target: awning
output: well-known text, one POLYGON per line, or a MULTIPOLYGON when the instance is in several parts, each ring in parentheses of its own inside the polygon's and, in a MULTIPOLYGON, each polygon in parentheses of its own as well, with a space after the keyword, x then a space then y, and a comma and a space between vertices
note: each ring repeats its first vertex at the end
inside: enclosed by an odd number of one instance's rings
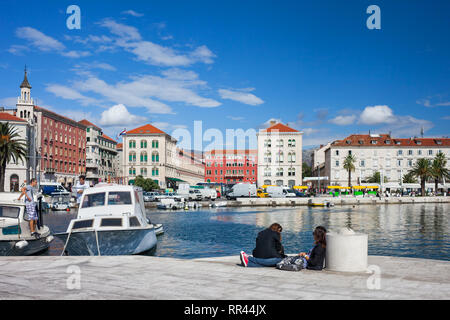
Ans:
POLYGON ((293 186, 293 189, 308 189, 308 187, 306 186, 293 186))
POLYGON ((168 177, 165 179, 177 182, 184 182, 186 181, 176 178, 172 178, 168 177))

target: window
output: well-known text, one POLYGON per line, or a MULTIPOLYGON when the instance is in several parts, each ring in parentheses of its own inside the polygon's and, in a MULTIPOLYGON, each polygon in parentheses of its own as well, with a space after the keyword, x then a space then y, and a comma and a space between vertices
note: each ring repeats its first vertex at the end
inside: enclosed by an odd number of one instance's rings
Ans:
POLYGON ((360 163, 360 167, 365 167, 365 160, 361 160, 360 163))
POLYGON ((157 152, 153 152, 152 155, 152 162, 159 162, 159 153, 157 152))
POLYGON ((283 139, 277 139, 277 147, 283 147, 284 146, 284 142, 283 139))
POLYGON ((140 174, 145 177, 146 175, 147 177, 147 168, 141 168, 140 170, 140 174))
POLYGON ((130 192, 109 192, 108 197, 108 205, 130 205, 132 204, 130 192))
POLYGON ((140 145, 141 148, 147 148, 147 141, 145 140, 141 140, 140 145))
POLYGON ((152 168, 152 176, 159 176, 159 169, 157 168, 152 168))
POLYGON ((284 156, 283 151, 282 153, 281 151, 277 153, 276 158, 276 162, 279 163, 283 163, 284 161, 284 156))
POLYGON ((129 143, 129 148, 136 148, 136 141, 134 140, 130 140, 129 143))
POLYGON ((293 163, 296 162, 296 156, 295 152, 290 152, 288 155, 288 161, 289 163, 293 163))
POLYGON ((81 207, 84 208, 95 207, 100 206, 104 206, 105 204, 105 193, 95 193, 93 194, 89 194, 84 196, 83 202, 81 207))
POLYGON ((277 168, 276 172, 276 176, 280 177, 283 176, 283 168, 277 168))
POLYGON ((129 218, 129 223, 130 227, 140 227, 141 225, 138 219, 136 219, 138 218, 134 216, 129 218))
POLYGON ((16 207, 2 206, 0 206, 0 217, 3 218, 18 218, 20 208, 16 207))
POLYGON ((92 228, 94 219, 90 219, 88 220, 83 220, 74 222, 72 229, 92 228))
POLYGON ((135 176, 136 174, 136 169, 134 168, 129 168, 129 174, 135 176))
POLYGON ((288 176, 295 176, 295 168, 289 168, 288 171, 288 176))
POLYGON ((136 162, 136 153, 134 152, 130 152, 129 155, 129 162, 136 162))
POLYGON ((398 150, 397 155, 402 155, 403 154, 402 150, 398 150))
POLYGON ((153 140, 152 143, 152 148, 158 148, 159 146, 159 141, 157 140, 153 140))
POLYGON ((339 156, 339 150, 335 150, 335 155, 338 156, 339 156))
POLYGON ((266 139, 264 142, 264 147, 271 147, 271 139, 266 139))
POLYGON ((335 162, 335 166, 338 167, 339 167, 339 162, 337 159, 335 162))
POLYGON ((267 163, 271 163, 271 152, 269 151, 265 153, 264 156, 264 162, 267 163))
POLYGON ((433 155, 433 150, 428 150, 428 155, 433 155))
POLYGON ((101 221, 101 227, 121 227, 122 225, 122 219, 120 218, 103 218, 101 221))
POLYGON ((147 152, 141 152, 140 157, 140 162, 146 163, 148 159, 147 160, 148 156, 147 158, 147 152))

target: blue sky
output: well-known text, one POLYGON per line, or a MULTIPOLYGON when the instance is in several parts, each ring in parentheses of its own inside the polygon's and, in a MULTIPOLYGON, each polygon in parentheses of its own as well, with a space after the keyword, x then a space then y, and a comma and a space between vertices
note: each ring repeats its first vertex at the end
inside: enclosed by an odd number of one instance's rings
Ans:
POLYGON ((389 132, 398 137, 418 136, 423 126, 426 136, 448 136, 450 120, 450 56, 449 51, 450 1, 438 1, 219 1, 21 1, 0 2, 0 106, 13 107, 23 75, 24 64, 28 66, 33 98, 37 99, 37 104, 78 120, 85 118, 102 127, 106 133, 113 137, 124 128, 131 129, 149 122, 169 133, 182 129, 192 131, 196 120, 202 120, 204 133, 207 129, 218 129, 225 135, 225 129, 258 129, 266 125, 270 119, 277 119, 304 132, 304 146, 311 146, 342 138, 352 133, 389 132), (366 8, 373 3, 381 8, 381 30, 368 30, 366 8), (81 30, 69 30, 66 25, 68 5, 77 4, 81 10, 81 30))

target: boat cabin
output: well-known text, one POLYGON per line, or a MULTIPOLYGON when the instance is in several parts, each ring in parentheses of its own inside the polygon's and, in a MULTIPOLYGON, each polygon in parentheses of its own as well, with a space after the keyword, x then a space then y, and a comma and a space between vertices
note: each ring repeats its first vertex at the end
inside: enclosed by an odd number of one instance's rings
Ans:
POLYGON ((147 226, 147 222, 143 197, 143 193, 140 187, 111 184, 101 184, 84 190, 78 211, 77 219, 72 221, 71 230, 90 228, 112 228, 117 227, 124 228, 143 227, 147 226))

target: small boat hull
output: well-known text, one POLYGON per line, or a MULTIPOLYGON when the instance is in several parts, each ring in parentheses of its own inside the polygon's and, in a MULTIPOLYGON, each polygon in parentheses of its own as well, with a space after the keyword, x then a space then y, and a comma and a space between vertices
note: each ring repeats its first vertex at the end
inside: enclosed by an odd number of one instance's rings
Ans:
POLYGON ((20 241, 16 240, 12 241, 4 240, 0 240, 0 256, 26 256, 35 254, 39 253, 48 249, 50 243, 46 239, 46 237, 41 237, 43 238, 32 240, 26 240, 28 244, 22 248, 17 248, 16 243, 20 241))
MULTIPOLYGON (((65 250, 68 255, 74 256, 121 255, 128 255, 141 254, 156 249, 157 240, 154 228, 146 228, 119 230, 105 230, 97 231, 98 241, 98 248, 97 245, 97 240, 95 231, 79 231, 71 233, 65 250)), ((66 244, 68 233, 54 234, 66 244)))

